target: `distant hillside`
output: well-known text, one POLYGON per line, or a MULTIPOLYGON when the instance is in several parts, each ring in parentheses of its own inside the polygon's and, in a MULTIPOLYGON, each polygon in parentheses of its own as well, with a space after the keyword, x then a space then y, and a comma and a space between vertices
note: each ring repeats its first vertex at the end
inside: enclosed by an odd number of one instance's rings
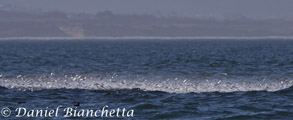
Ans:
POLYGON ((293 21, 275 20, 253 20, 244 18, 235 20, 222 20, 222 21, 210 19, 175 18, 167 17, 157 17, 149 15, 119 15, 113 14, 109 11, 102 12, 95 15, 85 14, 69 14, 58 12, 39 12, 31 13, 10 11, 0 10, 0 38, 19 37, 75 37, 79 38, 86 37, 112 37, 135 36, 155 36, 178 37, 189 37, 212 36, 232 36, 247 37, 270 36, 293 36, 293 21))

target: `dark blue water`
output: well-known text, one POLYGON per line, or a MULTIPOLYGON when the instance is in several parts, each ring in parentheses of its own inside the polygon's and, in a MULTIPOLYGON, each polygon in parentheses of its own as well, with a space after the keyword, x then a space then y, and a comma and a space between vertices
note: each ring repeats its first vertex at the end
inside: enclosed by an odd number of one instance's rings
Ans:
POLYGON ((8 107, 11 111, 11 115, 7 118, 0 114, 0 118, 11 119, 89 119, 98 118, 107 119, 111 118, 130 119, 287 119, 293 119, 293 40, 258 40, 20 40, 0 41, 0 109, 8 107), (29 117, 25 116, 16 118, 17 113, 15 110, 20 107, 28 109, 56 109, 60 104, 63 108, 70 107, 78 109, 101 109, 108 105, 108 110, 120 108, 124 108, 128 111, 133 110, 133 117, 116 116, 112 117, 64 117, 62 110, 59 116, 51 117, 29 117))

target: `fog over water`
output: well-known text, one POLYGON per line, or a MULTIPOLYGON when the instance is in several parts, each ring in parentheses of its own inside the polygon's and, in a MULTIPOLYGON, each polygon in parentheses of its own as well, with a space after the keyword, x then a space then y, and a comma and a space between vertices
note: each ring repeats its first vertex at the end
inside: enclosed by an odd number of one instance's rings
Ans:
POLYGON ((293 116, 293 18, 292 10, 293 0, 0 0, 0 119, 90 119, 94 118, 111 119, 149 119, 162 120, 217 119, 291 120, 293 116), (84 115, 89 112, 100 110, 98 114, 102 112, 106 105, 108 115, 92 116, 84 115), (122 115, 118 108, 136 111, 129 118, 122 115), (56 108, 55 117, 38 115, 39 111, 46 111, 50 114, 56 108), (26 112, 22 117, 16 116, 18 108, 26 108, 26 112), (67 116, 63 109, 69 109, 74 108, 74 115, 67 116), (115 116, 111 116, 113 110, 117 110, 115 116), (58 112, 58 106, 62 106, 58 112))
POLYGON ((227 18, 237 18, 245 16, 250 18, 259 19, 288 19, 293 20, 292 8, 293 0, 159 0, 161 1, 153 0, 119 0, 121 1, 113 0, 1 0, 0 2, 1 6, 8 5, 18 9, 37 9, 45 11, 62 11, 67 12, 90 13, 95 13, 107 10, 120 14, 152 14, 160 16, 167 16, 190 17, 211 17, 220 19, 227 18))

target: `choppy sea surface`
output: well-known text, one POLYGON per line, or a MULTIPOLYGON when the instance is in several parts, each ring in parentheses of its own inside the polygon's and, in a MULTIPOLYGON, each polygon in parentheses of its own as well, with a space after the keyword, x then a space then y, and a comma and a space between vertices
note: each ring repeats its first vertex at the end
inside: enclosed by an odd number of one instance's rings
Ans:
MULTIPOLYGON (((0 119, 94 119, 89 117, 82 117, 76 118, 72 117, 64 118, 62 116, 50 118, 40 118, 27 117, 17 118, 14 110, 19 107, 24 107, 28 109, 38 109, 55 108, 59 105, 81 109, 99 109, 106 105, 111 109, 124 108, 134 110, 134 116, 126 118, 122 117, 112 117, 115 119, 221 119, 293 119, 293 40, 275 39, 241 40, 219 40, 215 39, 211 40, 157 40, 152 40, 6 40, 0 41, 0 109, 7 107, 12 110, 10 117, 4 117, 0 115, 0 119)), ((98 117, 102 119, 110 119, 98 117)))

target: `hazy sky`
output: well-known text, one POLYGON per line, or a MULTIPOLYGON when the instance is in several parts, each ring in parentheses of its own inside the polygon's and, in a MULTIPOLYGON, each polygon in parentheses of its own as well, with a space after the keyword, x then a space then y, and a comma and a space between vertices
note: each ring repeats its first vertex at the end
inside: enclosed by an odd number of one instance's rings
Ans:
POLYGON ((54 10, 70 12, 77 12, 96 13, 101 11, 110 10, 114 13, 131 14, 151 14, 167 16, 200 17, 215 17, 219 18, 228 17, 236 17, 245 16, 255 18, 282 18, 289 19, 293 20, 293 0, 0 0, 0 4, 9 4, 13 6, 46 10, 54 10))

